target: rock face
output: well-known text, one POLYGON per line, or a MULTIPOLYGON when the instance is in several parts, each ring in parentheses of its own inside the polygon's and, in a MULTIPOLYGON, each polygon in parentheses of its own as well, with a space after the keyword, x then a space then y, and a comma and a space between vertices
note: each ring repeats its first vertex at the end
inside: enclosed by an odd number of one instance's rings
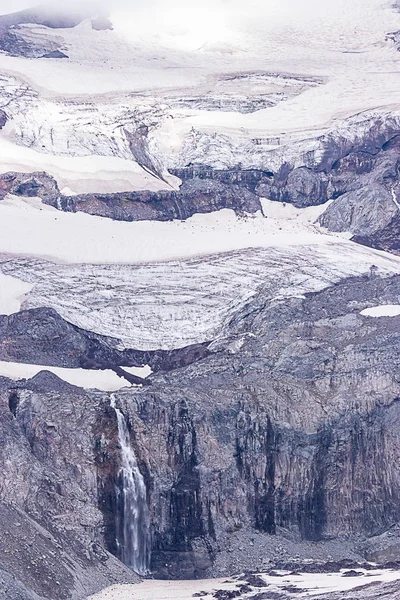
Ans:
POLYGON ((6 113, 2 110, 0 110, 0 129, 1 129, 6 125, 7 121, 7 117, 6 113))
POLYGON ((40 308, 20 312, 9 316, 0 315, 0 360, 6 361, 73 368, 96 369, 117 369, 121 367, 148 364, 154 372, 173 369, 186 366, 209 355, 208 344, 197 344, 171 351, 160 350, 147 352, 133 349, 117 350, 118 340, 83 330, 62 319, 54 309, 40 308))
MULTIPOLYGON (((201 577, 210 572, 216 557, 225 553, 230 535, 275 535, 283 528, 299 540, 324 540, 344 535, 355 538, 376 535, 399 521, 400 478, 393 457, 400 453, 399 317, 370 318, 359 315, 368 305, 400 303, 400 277, 382 278, 372 275, 362 279, 354 278, 315 294, 280 301, 266 300, 263 289, 236 314, 202 360, 163 374, 152 375, 150 387, 123 390, 113 396, 127 423, 135 456, 146 485, 151 518, 152 570, 159 577, 201 577)), ((81 582, 60 574, 60 598, 80 597, 76 589, 90 589, 90 572, 102 572, 102 582, 111 580, 107 550, 116 553, 116 491, 121 458, 116 417, 107 394, 75 388, 44 372, 28 382, 2 381, 2 461, 6 468, 0 489, 0 500, 47 531, 63 545, 68 539, 73 558, 88 574, 81 582), (98 551, 106 562, 95 557, 98 551)), ((15 573, 39 595, 46 597, 46 577, 35 583, 15 573)), ((71 327, 64 334, 64 340, 83 334, 71 327)), ((10 341, 16 330, 8 318, 10 341)), ((42 337, 52 328, 44 327, 37 337, 42 337)))
MULTIPOLYGON (((82 445, 67 449, 64 444, 69 435, 68 412, 74 409, 79 413, 87 401, 81 391, 67 385, 48 373, 41 373, 22 389, 6 380, 0 380, 1 439, 0 453, 2 468, 2 480, 0 486, 0 518, 2 533, 0 545, 2 568, 7 574, 2 591, 8 590, 7 597, 34 600, 41 598, 80 598, 121 578, 134 582, 136 576, 105 551, 101 538, 92 535, 102 521, 101 514, 89 498, 96 486, 96 481, 85 477, 85 487, 80 486, 78 472, 85 473, 87 461, 92 457, 82 445), (48 398, 56 404, 64 396, 75 400, 75 408, 70 404, 56 410, 46 403, 48 398)), ((90 410, 84 417, 89 418, 90 410)))

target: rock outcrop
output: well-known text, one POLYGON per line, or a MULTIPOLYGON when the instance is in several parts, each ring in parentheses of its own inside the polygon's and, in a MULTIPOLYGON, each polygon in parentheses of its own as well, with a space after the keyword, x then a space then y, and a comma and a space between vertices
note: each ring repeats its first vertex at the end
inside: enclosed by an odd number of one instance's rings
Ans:
POLYGON ((69 410, 85 411, 85 418, 90 418, 84 407, 88 399, 83 392, 59 380, 51 374, 43 372, 22 388, 4 379, 0 380, 1 437, 0 454, 2 477, 0 487, 0 519, 2 534, 0 544, 2 571, 7 575, 2 579, 1 592, 9 598, 20 598, 26 600, 79 598, 121 579, 132 583, 138 578, 105 550, 101 537, 94 533, 102 523, 101 514, 90 496, 96 486, 96 479, 91 482, 84 476, 86 487, 81 487, 79 472, 85 473, 88 457, 87 448, 77 441, 74 449, 73 434, 68 417, 69 410), (71 403, 55 407, 61 398, 71 398, 71 403), (67 449, 66 440, 71 434, 71 446, 67 449))

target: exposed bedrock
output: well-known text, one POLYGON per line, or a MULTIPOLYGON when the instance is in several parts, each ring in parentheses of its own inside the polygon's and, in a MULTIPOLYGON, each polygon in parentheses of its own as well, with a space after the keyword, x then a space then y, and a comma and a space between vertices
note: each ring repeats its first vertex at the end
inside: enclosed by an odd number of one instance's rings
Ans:
MULTIPOLYGON (((399 317, 368 318, 359 313, 368 306, 400 303, 400 277, 382 278, 373 276, 348 280, 321 292, 277 302, 268 300, 262 290, 238 311, 202 360, 171 372, 152 376, 152 386, 122 390, 113 396, 127 423, 137 463, 146 484, 151 517, 152 569, 159 577, 200 577, 209 574, 214 560, 225 553, 236 535, 248 540, 258 531, 260 536, 291 536, 295 541, 348 539, 342 552, 367 536, 378 536, 400 521, 400 477, 397 464, 400 453, 400 350, 399 317)), ((115 552, 115 507, 121 456, 115 410, 110 406, 110 397, 106 393, 79 390, 44 372, 28 382, 1 381, 2 441, 0 450, 4 473, 0 487, 0 500, 15 504, 57 539, 66 540, 84 568, 90 563, 95 573, 100 567, 89 545, 115 552), (89 558, 79 558, 82 546, 89 551, 89 558)))
POLYGON ((7 119, 7 114, 2 110, 0 110, 0 129, 1 129, 6 125, 8 118, 7 119))
POLYGON ((147 363, 154 372, 172 370, 200 360, 209 354, 207 343, 196 344, 175 350, 142 351, 133 349, 121 350, 117 348, 120 340, 100 335, 79 328, 65 320, 52 308, 39 308, 19 312, 8 316, 0 315, 0 360, 14 362, 72 368, 97 369, 115 369, 126 366, 140 366, 147 363))
POLYGON ((90 465, 94 453, 87 448, 92 444, 91 434, 89 444, 84 441, 83 428, 90 432, 95 412, 83 391, 66 384, 49 373, 43 372, 21 388, 0 377, 0 459, 2 474, 0 485, 0 521, 1 531, 0 550, 2 569, 7 575, 0 583, 0 593, 8 598, 26 600, 83 598, 95 591, 120 580, 133 583, 137 577, 105 550, 101 533, 102 515, 96 506, 96 478, 91 475, 93 469, 90 465), (82 417, 86 422, 85 428, 79 427, 80 440, 73 429, 82 417), (75 413, 75 418, 69 419, 70 412, 75 413))

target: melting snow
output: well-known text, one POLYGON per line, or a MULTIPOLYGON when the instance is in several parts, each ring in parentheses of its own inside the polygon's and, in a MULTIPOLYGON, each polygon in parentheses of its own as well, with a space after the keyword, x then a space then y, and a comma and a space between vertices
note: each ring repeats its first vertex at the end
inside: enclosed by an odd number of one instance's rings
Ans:
MULTIPOLYGON (((90 600, 154 600, 192 600, 194 596, 204 592, 201 597, 205 600, 212 600, 216 591, 221 590, 237 590, 238 585, 245 583, 245 578, 230 579, 232 578, 190 581, 164 581, 148 580, 136 585, 116 585, 90 597, 90 600)), ((359 586, 366 585, 377 582, 393 582, 400 579, 400 572, 387 570, 367 572, 357 569, 362 575, 353 577, 343 577, 342 573, 314 574, 285 575, 281 577, 262 576, 268 585, 266 588, 258 589, 248 593, 243 593, 240 597, 244 599, 254 598, 260 591, 264 592, 277 593, 285 587, 292 586, 299 589, 295 592, 291 593, 287 591, 285 597, 292 598, 311 598, 316 595, 332 592, 342 592, 351 590, 359 586)))

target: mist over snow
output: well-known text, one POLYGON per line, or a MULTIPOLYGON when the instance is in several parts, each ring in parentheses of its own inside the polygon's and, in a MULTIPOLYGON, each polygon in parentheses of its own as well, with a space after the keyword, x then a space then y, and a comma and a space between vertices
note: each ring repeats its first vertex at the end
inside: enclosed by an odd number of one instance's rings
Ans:
MULTIPOLYGON (((107 13, 113 24, 115 32, 126 39, 137 41, 151 37, 154 44, 189 51, 200 50, 206 46, 216 47, 221 46, 230 51, 243 49, 249 45, 248 39, 250 35, 254 44, 262 44, 266 37, 273 42, 280 43, 282 36, 290 35, 294 46, 301 39, 312 46, 321 47, 328 43, 339 50, 356 50, 381 39, 379 21, 385 15, 385 21, 389 23, 389 16, 394 14, 392 2, 383 0, 339 0, 335 2, 312 0, 250 0, 244 3, 239 0, 207 0, 199 1, 169 0, 84 0, 80 2, 74 0, 68 3, 68 8, 71 12, 93 6, 93 12, 107 13)), ((35 0, 0 0, 0 13, 3 14, 37 6, 35 0)), ((58 10, 66 11, 65 6, 60 6, 59 0, 53 0, 41 4, 51 11, 58 10)))

